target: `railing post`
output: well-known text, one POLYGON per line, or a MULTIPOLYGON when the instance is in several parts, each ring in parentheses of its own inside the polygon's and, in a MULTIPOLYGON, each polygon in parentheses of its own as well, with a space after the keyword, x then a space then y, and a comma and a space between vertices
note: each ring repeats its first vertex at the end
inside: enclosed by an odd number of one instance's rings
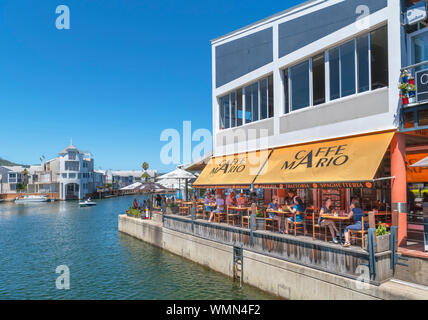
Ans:
POLYGON ((194 199, 191 206, 191 217, 192 225, 191 223, 192 229, 192 234, 194 231, 194 222, 195 216, 196 204, 194 199))
POLYGON ((164 222, 165 216, 164 218, 165 212, 165 204, 163 199, 162 198, 161 205, 162 219, 162 223, 164 223, 164 222))
POLYGON ((369 265, 370 275, 372 279, 375 279, 376 273, 376 261, 375 250, 376 242, 375 244, 376 229, 374 228, 369 228, 368 231, 368 241, 369 261, 369 265))
POLYGON ((254 202, 251 206, 250 224, 250 245, 253 246, 254 244, 254 232, 253 234, 255 227, 256 209, 256 205, 254 202))

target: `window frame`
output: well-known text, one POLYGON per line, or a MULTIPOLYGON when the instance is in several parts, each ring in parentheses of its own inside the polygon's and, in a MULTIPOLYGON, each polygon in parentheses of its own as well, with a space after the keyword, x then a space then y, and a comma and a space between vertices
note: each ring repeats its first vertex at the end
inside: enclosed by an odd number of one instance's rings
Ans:
MULTIPOLYGON (((269 99, 269 78, 272 77, 272 91, 274 88, 273 73, 270 73, 257 80, 235 89, 226 94, 217 97, 218 113, 219 126, 218 124, 219 131, 222 131, 239 127, 250 123, 254 123, 272 118, 273 118, 275 113, 274 108, 275 100, 274 95, 272 100, 273 106, 273 113, 274 114, 270 115, 269 110, 270 106, 269 99), (257 83, 257 90, 258 116, 257 120, 253 120, 253 113, 251 113, 251 117, 251 121, 247 121, 246 116, 247 107, 246 104, 246 88, 251 88, 257 83), (221 126, 225 124, 223 121, 221 112, 221 108, 223 108, 223 99, 228 96, 229 100, 229 112, 230 126, 227 128, 221 126), (266 113, 267 117, 262 119, 261 102, 261 85, 262 81, 266 81, 266 113), (238 96, 241 96, 242 110, 242 124, 238 126, 238 96), (235 102, 233 107, 235 114, 235 119, 232 118, 232 95, 236 96, 235 97, 235 102), (232 120, 234 120, 234 125, 232 125, 232 120), (241 95, 239 95, 239 91, 241 91, 241 95)), ((251 104, 251 112, 253 111, 253 103, 254 95, 250 91, 251 104)), ((225 114, 223 109, 223 113, 225 117, 225 114)))
MULTIPOLYGON (((308 58, 294 62, 293 64, 280 69, 284 96, 281 111, 283 115, 301 111, 310 108, 321 106, 334 101, 338 101, 342 99, 353 97, 362 93, 368 93, 374 91, 372 85, 372 63, 371 36, 372 32, 376 31, 382 28, 386 27, 388 32, 388 24, 385 24, 357 35, 352 38, 344 40, 334 46, 327 48, 322 51, 316 52, 308 58), (291 70, 294 67, 309 60, 309 106, 294 110, 293 111, 292 98, 292 88, 293 76, 291 70), (343 97, 342 88, 342 46, 353 41, 354 53, 355 83, 355 93, 343 97), (314 105, 313 80, 313 59, 323 53, 324 54, 325 62, 325 66, 324 70, 325 74, 325 102, 320 104, 314 105), (359 75, 358 70, 359 68, 357 39, 366 36, 368 39, 368 48, 367 53, 368 57, 369 89, 365 91, 359 91, 359 75), (339 65, 339 97, 331 100, 330 69, 330 51, 334 49, 338 49, 339 65), (287 88, 285 87, 287 82, 287 88)), ((411 38, 425 32, 428 32, 428 27, 414 32, 408 35, 408 51, 411 46, 411 38)), ((410 64, 411 54, 409 50, 410 54, 408 57, 410 64)), ((384 87, 375 89, 376 90, 386 88, 384 87)))

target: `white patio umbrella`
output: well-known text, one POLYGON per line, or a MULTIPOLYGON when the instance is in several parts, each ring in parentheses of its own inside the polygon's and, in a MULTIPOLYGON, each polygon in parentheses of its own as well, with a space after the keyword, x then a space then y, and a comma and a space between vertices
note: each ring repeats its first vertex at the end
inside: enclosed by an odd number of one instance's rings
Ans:
POLYGON ((129 185, 120 189, 121 190, 133 190, 141 186, 143 184, 139 182, 136 182, 136 183, 129 185))
POLYGON ((421 160, 417 162, 410 166, 411 167, 428 167, 428 157, 426 157, 421 160))
MULTIPOLYGON (((181 180, 185 180, 187 186, 187 181, 190 179, 195 179, 196 177, 195 175, 182 169, 177 167, 176 169, 170 172, 159 177, 157 178, 161 182, 166 179, 170 181, 173 180, 178 180, 180 192, 181 192, 181 180)), ((187 187, 185 190, 186 198, 187 200, 187 187)))

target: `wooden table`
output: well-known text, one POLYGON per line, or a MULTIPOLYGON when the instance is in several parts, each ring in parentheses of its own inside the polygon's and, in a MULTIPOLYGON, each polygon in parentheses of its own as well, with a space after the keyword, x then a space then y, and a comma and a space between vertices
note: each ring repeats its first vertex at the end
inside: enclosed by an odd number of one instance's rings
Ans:
POLYGON ((187 215, 190 215, 191 204, 192 206, 193 202, 182 202, 180 207, 179 208, 179 214, 182 214, 184 217, 184 213, 187 213, 187 215))
POLYGON ((339 223, 339 234, 340 242, 342 242, 342 221, 349 221, 350 219, 350 218, 346 216, 342 216, 338 215, 338 216, 331 214, 320 214, 321 217, 325 219, 329 219, 331 220, 338 221, 339 223))
MULTIPOLYGON (((229 210, 237 211, 240 212, 235 215, 240 216, 241 226, 241 228, 243 224, 242 221, 242 216, 241 212, 246 211, 247 211, 247 216, 250 209, 251 211, 251 207, 242 207, 232 206, 228 206, 227 209, 226 213, 228 214, 226 216, 227 220, 227 224, 229 224, 229 210)), ((230 215, 232 215, 231 213, 230 215)))

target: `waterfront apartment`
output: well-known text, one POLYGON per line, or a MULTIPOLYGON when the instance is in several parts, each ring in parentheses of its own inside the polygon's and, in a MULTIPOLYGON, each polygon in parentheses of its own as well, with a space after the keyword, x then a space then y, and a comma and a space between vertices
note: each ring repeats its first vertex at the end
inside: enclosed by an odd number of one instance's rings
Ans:
POLYGON ((104 174, 94 171, 94 160, 91 154, 86 152, 81 151, 71 144, 61 151, 56 158, 41 163, 41 165, 33 165, 27 168, 20 166, 15 166, 11 167, 5 166, 0 167, 1 183, 0 195, 2 194, 7 198, 15 198, 17 191, 24 192, 30 194, 46 194, 53 198, 63 200, 82 199, 91 194, 96 192, 98 186, 103 186, 106 180, 104 174), (19 185, 26 185, 26 190, 17 190, 19 185))
POLYGON ((400 245, 407 246, 407 239, 422 251, 424 213, 407 200, 409 196, 421 199, 428 182, 424 168, 409 168, 406 163, 414 163, 428 156, 428 109, 426 84, 428 60, 428 32, 425 1, 351 0, 312 0, 212 40, 212 91, 213 157, 194 185, 201 188, 263 188, 267 201, 276 195, 281 199, 284 189, 298 189, 299 195, 319 209, 327 197, 333 197, 337 209, 348 210, 351 199, 358 196, 368 210, 375 208, 374 203, 382 203, 381 210, 398 212, 398 236, 400 245), (419 88, 411 87, 415 81, 419 88), (247 167, 253 167, 251 174, 247 167))

